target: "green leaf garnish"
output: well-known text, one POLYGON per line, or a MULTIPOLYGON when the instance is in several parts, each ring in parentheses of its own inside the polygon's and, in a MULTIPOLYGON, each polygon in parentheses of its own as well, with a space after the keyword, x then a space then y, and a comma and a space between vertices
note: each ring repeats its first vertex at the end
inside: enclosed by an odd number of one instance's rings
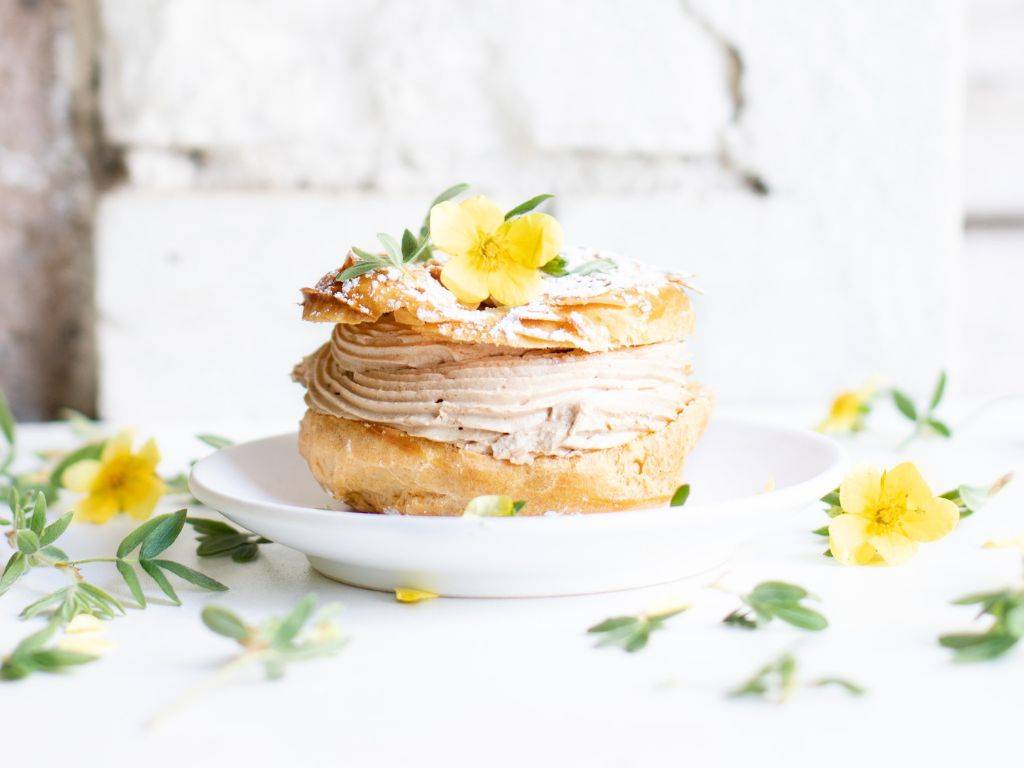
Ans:
POLYGON ((899 448, 903 448, 918 436, 928 433, 936 434, 944 438, 951 437, 952 431, 948 424, 936 417, 934 412, 942 402, 946 388, 947 380, 947 375, 945 371, 941 371, 933 390, 927 410, 923 411, 919 410, 913 400, 905 393, 894 388, 890 391, 893 402, 899 412, 910 421, 914 423, 914 431, 903 442, 899 448))
POLYGON ((690 494, 690 484, 683 484, 677 488, 670 501, 670 507, 676 507, 683 506, 686 502, 690 494))
POLYGON ((613 260, 604 258, 594 259, 583 263, 572 269, 567 269, 567 262, 565 258, 559 255, 554 257, 541 267, 541 271, 553 277, 563 277, 571 275, 585 275, 594 273, 612 271, 619 266, 613 260))
POLYGON ((529 212, 535 209, 547 200, 552 199, 555 195, 545 193, 533 197, 509 210, 504 217, 505 221, 529 212))
POLYGON ((235 444, 233 440, 225 437, 213 434, 204 433, 196 435, 197 439, 209 446, 217 450, 232 446, 235 444))
POLYGON ((1015 588, 992 592, 968 595, 955 601, 955 605, 980 605, 979 617, 987 615, 992 617, 993 621, 983 633, 957 633, 942 635, 939 639, 939 644, 954 651, 954 660, 958 662, 974 662, 991 660, 999 657, 1015 646, 1024 634, 1024 589, 1015 588))
POLYGON ((231 556, 235 562, 248 562, 258 557, 259 545, 273 542, 259 535, 239 530, 219 520, 189 517, 185 520, 196 531, 198 543, 197 554, 201 557, 231 556))
MULTIPOLYGON (((757 670, 753 676, 736 688, 729 692, 729 697, 755 697, 778 703, 784 702, 801 685, 797 675, 797 661, 792 653, 786 652, 757 670)), ((818 687, 835 686, 849 694, 858 696, 866 693, 862 687, 846 679, 835 677, 824 677, 802 684, 806 687, 818 687)))
POLYGON ((633 616, 620 616, 607 619, 589 628, 587 633, 603 635, 595 647, 617 646, 630 653, 636 652, 647 645, 651 632, 664 628, 663 623, 669 618, 687 610, 689 606, 681 606, 649 614, 644 613, 633 616))
POLYGON ((828 620, 820 613, 800 602, 811 596, 806 590, 798 585, 777 581, 767 581, 759 584, 749 594, 740 596, 747 608, 734 610, 723 619, 723 623, 748 629, 760 628, 776 618, 798 628, 810 631, 819 631, 828 627, 828 620))

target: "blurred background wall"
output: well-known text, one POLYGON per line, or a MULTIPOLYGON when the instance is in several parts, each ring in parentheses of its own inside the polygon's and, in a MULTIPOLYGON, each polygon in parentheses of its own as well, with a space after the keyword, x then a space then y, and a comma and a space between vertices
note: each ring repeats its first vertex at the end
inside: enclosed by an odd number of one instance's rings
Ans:
POLYGON ((1024 387, 1024 313, 1015 288, 1024 282, 1024 53, 1024 2, 1004 0, 689 0, 349 0, 97 0, 68 3, 7 2, 0 18, 0 379, 22 417, 47 417, 63 401, 118 419, 255 420, 281 421, 301 412, 300 391, 287 380, 291 364, 325 337, 328 329, 298 322, 297 289, 337 266, 349 246, 418 221, 434 192, 461 180, 507 204, 549 191, 570 242, 599 245, 699 276, 697 365, 725 402, 817 398, 878 373, 911 389, 926 386, 945 365, 961 395, 983 397, 1024 387))

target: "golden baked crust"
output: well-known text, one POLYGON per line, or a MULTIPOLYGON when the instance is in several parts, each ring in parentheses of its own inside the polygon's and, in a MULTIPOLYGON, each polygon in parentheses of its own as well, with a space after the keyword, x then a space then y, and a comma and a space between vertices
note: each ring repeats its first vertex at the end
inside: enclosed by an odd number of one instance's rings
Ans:
POLYGON ((701 389, 675 420, 662 429, 614 449, 588 451, 566 457, 539 457, 530 465, 518 465, 448 444, 414 437, 394 429, 308 411, 301 423, 298 446, 318 483, 333 497, 359 510, 376 513, 396 509, 406 515, 460 516, 469 500, 478 495, 501 494, 528 502, 521 514, 536 515, 549 511, 570 512, 601 512, 666 502, 680 484, 685 460, 706 427, 714 401, 709 391, 701 389))
POLYGON ((374 271, 341 283, 336 280, 337 271, 324 276, 314 288, 303 288, 303 318, 310 321, 349 324, 372 322, 389 313, 400 323, 416 326, 421 333, 461 342, 495 344, 520 348, 579 349, 592 352, 680 339, 693 334, 694 314, 681 277, 642 266, 630 260, 617 256, 615 270, 545 279, 540 294, 528 304, 517 307, 469 307, 462 304, 438 281, 439 263, 409 265, 405 274, 396 269, 374 271))

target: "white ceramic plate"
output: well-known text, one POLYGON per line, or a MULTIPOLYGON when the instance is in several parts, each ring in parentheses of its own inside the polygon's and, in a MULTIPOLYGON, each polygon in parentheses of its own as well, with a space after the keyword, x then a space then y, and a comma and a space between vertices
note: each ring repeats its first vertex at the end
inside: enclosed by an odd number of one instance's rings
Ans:
POLYGON ((410 586, 454 597, 518 597, 594 593, 663 583, 698 573, 725 562, 746 539, 793 524, 793 513, 839 485, 846 459, 837 443, 811 432, 716 418, 687 462, 684 480, 693 488, 686 505, 587 515, 554 515, 514 518, 440 518, 366 514, 352 511, 330 498, 315 482, 298 452, 296 434, 276 436, 226 448, 196 463, 189 482, 194 496, 239 525, 306 554, 314 568, 330 578, 380 591, 410 586), (776 490, 764 492, 772 481, 776 490))

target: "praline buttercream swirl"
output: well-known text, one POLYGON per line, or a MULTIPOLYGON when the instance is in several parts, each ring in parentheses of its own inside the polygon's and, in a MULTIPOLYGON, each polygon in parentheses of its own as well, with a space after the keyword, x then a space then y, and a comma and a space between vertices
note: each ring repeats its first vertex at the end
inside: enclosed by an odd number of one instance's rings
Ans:
POLYGON ((673 341, 588 354, 580 351, 527 350, 480 344, 462 344, 428 337, 387 317, 377 322, 335 326, 331 340, 297 367, 296 378, 306 385, 308 407, 330 415, 389 426, 415 436, 448 443, 520 464, 532 462, 538 455, 563 456, 582 451, 616 447, 661 428, 676 418, 693 396, 688 389, 689 360, 685 341, 673 341))

